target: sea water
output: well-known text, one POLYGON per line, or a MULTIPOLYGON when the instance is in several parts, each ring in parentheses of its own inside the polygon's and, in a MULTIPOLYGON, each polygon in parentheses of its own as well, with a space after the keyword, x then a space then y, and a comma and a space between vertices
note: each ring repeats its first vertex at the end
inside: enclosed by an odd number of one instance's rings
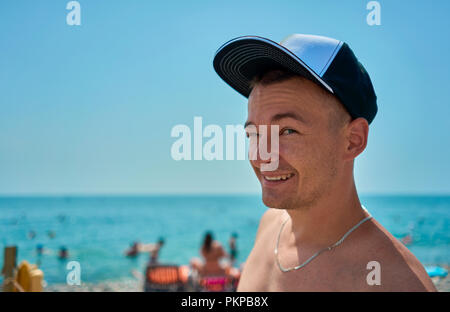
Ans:
MULTIPOLYGON (((178 196, 90 197, 0 197, 0 246, 2 253, 4 247, 14 245, 18 247, 18 263, 23 260, 37 264, 44 272, 46 283, 66 283, 67 262, 74 260, 80 262, 82 282, 95 282, 133 277, 132 270, 143 271, 148 260, 148 254, 142 254, 135 258, 128 258, 123 254, 133 241, 144 243, 154 243, 160 236, 166 240, 160 254, 160 262, 179 264, 188 264, 191 257, 198 257, 204 233, 212 230, 215 239, 221 242, 228 252, 228 239, 234 231, 238 234, 237 244, 238 248, 237 264, 242 263, 251 250, 260 218, 266 209, 258 195, 201 195, 183 196, 178 196), (57 253, 62 245, 70 252, 67 260, 58 260, 57 253), (35 249, 40 243, 44 249, 44 254, 39 256, 35 249), (50 238, 49 231, 55 234, 50 238), (31 231, 36 235, 32 239, 31 231)), ((450 264, 450 196, 362 196, 361 201, 370 213, 399 240, 409 234, 413 241, 408 247, 423 264, 450 264)), ((3 255, 0 256, 0 267, 3 267, 3 255)))

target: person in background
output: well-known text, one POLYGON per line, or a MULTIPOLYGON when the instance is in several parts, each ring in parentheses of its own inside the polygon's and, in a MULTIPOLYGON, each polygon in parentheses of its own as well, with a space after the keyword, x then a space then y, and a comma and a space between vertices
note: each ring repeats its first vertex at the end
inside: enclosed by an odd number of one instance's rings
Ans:
POLYGON ((68 250, 65 246, 61 246, 59 250, 58 258, 62 260, 64 260, 68 258, 69 257, 68 250))
POLYGON ((125 253, 127 257, 135 257, 139 255, 140 253, 144 253, 146 252, 150 253, 150 263, 154 264, 158 262, 159 252, 163 245, 164 245, 165 241, 163 237, 160 237, 157 242, 158 243, 142 244, 137 241, 133 242, 131 246, 125 253))
POLYGON ((148 250, 150 253, 150 264, 154 264, 158 263, 159 252, 164 244, 165 242, 164 238, 161 237, 157 240, 159 241, 155 244, 152 244, 152 246, 149 246, 148 250))
POLYGON ((39 244, 36 245, 36 251, 37 257, 36 264, 39 268, 40 267, 42 262, 42 258, 43 254, 48 253, 49 253, 47 249, 43 247, 45 246, 44 245, 39 243, 39 244))
POLYGON ((131 245, 129 249, 125 251, 125 253, 126 257, 130 257, 131 258, 135 257, 139 254, 140 248, 140 243, 138 241, 134 241, 131 245))
POLYGON ((191 264, 192 268, 198 272, 202 276, 225 276, 228 269, 220 264, 220 260, 228 256, 226 252, 222 246, 218 241, 214 240, 213 235, 211 231, 207 231, 204 236, 203 242, 200 251, 201 256, 203 257, 203 261, 197 258, 191 259, 191 264))
POLYGON ((229 240, 230 256, 230 262, 231 266, 234 266, 237 256, 238 251, 237 248, 236 241, 238 237, 237 233, 235 232, 233 232, 229 240))
POLYGON ((36 249, 37 256, 38 254, 39 256, 43 254, 44 252, 44 248, 43 244, 37 244, 36 249))

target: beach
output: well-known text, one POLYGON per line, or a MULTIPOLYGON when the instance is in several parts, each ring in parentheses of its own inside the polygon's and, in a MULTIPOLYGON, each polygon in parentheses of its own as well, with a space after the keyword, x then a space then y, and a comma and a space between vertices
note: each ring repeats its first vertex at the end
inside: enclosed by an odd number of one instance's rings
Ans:
POLYGON ((77 285, 57 284, 50 285, 44 288, 44 292, 142 292, 143 290, 142 282, 136 279, 128 279, 126 280, 107 280, 103 282, 95 283, 83 283, 77 287, 77 285))
MULTIPOLYGON (((143 292, 142 281, 135 279, 127 279, 125 280, 111 280, 98 283, 83 283, 79 286, 72 286, 65 284, 56 284, 45 287, 44 290, 46 292, 143 292)), ((436 287, 439 292, 450 292, 450 275, 448 275, 444 278, 437 277, 431 278, 436 287)), ((449 271, 450 266, 443 266, 449 271)))
MULTIPOLYGON (((238 233, 237 246, 238 250, 236 266, 244 262, 252 247, 259 220, 265 209, 259 196, 219 196, 199 195, 195 196, 102 197, 42 197, 0 198, 0 245, 1 251, 7 246, 18 246, 17 264, 24 260, 36 265, 43 271, 46 284, 45 291, 139 291, 143 289, 141 279, 150 257, 146 252, 134 257, 124 257, 132 242, 153 243, 163 236, 166 241, 158 256, 162 263, 181 265, 187 265, 193 257, 198 257, 204 233, 210 230, 229 253, 229 239, 233 232, 238 233), (79 262, 81 286, 70 286, 66 284, 67 276, 73 269, 67 266, 73 261, 79 262), (60 259, 57 254, 64 246, 68 253, 66 259, 60 259), (42 255, 37 253, 38 247, 43 249, 42 255)), ((406 245, 424 266, 439 265, 448 269, 450 262, 450 196, 363 196, 362 201, 371 214, 398 239, 410 237, 406 245)), ((450 291, 450 281, 448 277, 442 279, 434 278, 435 286, 441 291, 450 291)), ((0 267, 3 261, 1 256, 0 267)))

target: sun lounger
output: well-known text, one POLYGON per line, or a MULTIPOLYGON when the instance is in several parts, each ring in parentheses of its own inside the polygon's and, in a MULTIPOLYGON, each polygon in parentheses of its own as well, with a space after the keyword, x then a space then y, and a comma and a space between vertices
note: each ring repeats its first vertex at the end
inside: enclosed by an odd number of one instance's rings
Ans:
POLYGON ((157 291, 166 292, 179 291, 183 291, 186 281, 185 274, 182 267, 175 265, 171 265, 155 264, 147 266, 145 277, 144 291, 148 292, 157 291))

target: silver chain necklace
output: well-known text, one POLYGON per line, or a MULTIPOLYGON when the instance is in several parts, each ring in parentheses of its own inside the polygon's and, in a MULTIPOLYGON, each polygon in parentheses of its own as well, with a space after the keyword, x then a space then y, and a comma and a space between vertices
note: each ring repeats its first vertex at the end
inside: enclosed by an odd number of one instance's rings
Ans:
POLYGON ((372 218, 372 217, 373 216, 369 215, 354 226, 340 238, 337 242, 330 246, 322 249, 317 252, 303 263, 297 266, 289 268, 284 268, 281 264, 279 260, 278 253, 278 249, 281 233, 285 225, 289 219, 289 218, 284 221, 281 226, 280 231, 279 231, 277 240, 275 250, 274 250, 276 261, 280 270, 283 272, 287 272, 300 269, 306 265, 323 252, 328 250, 329 251, 338 246, 344 241, 347 236, 362 224, 368 220, 372 218))

